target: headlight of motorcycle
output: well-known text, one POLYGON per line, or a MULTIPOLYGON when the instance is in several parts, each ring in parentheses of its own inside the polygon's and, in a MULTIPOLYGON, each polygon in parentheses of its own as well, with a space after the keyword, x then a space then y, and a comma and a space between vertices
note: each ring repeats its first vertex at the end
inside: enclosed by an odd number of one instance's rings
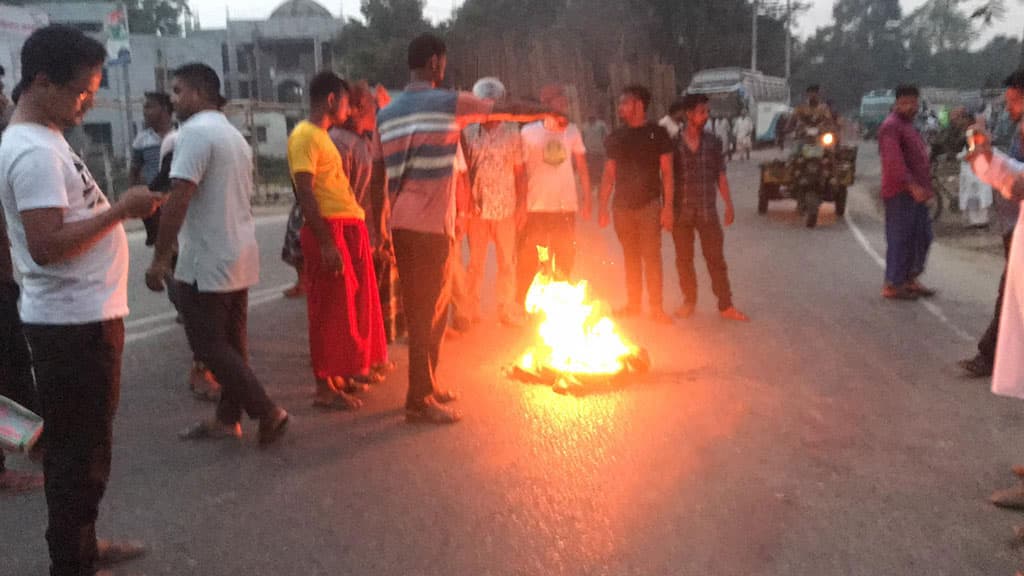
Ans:
POLYGON ((832 147, 835 142, 835 138, 834 134, 830 132, 827 132, 821 136, 821 142, 824 147, 832 147))

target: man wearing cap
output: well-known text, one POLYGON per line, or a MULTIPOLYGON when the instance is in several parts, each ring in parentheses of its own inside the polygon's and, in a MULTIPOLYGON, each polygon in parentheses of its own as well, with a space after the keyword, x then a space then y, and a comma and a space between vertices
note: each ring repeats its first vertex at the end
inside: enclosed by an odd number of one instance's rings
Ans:
MULTIPOLYGON (((571 274, 576 254, 575 230, 577 211, 584 221, 590 217, 592 192, 586 158, 586 150, 579 128, 564 118, 550 118, 524 126, 521 132, 527 187, 526 201, 519 205, 517 218, 521 231, 517 270, 517 303, 523 304, 538 267, 538 247, 548 247, 555 276, 566 277, 571 274), (577 189, 577 174, 580 184, 577 189)), ((540 99, 543 104, 564 115, 568 113, 569 102, 563 86, 555 84, 546 86, 541 90, 540 99)))
MULTIPOLYGON (((521 320, 521 315, 514 305, 515 211, 518 199, 525 197, 525 186, 520 132, 517 124, 508 122, 490 122, 468 126, 463 132, 471 187, 471 203, 469 207, 467 227, 470 255, 466 292, 469 313, 472 320, 480 319, 480 294, 489 244, 494 242, 497 259, 496 297, 500 322, 507 325, 517 325, 521 320)), ((505 86, 496 78, 483 78, 474 85, 473 92, 477 97, 492 101, 501 101, 505 96, 505 86)))

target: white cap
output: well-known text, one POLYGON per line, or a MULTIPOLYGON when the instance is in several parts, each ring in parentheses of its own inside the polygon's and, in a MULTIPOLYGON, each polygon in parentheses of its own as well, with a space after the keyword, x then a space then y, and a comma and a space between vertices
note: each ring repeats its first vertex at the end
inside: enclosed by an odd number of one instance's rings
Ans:
POLYGON ((485 77, 478 80, 474 85, 472 91, 475 96, 482 99, 486 99, 495 101, 502 100, 506 94, 506 90, 504 85, 498 78, 492 77, 485 77))

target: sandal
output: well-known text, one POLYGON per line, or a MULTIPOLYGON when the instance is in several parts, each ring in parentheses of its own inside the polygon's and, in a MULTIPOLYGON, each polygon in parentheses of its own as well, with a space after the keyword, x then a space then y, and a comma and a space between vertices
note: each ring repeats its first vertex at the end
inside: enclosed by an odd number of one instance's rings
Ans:
POLYGON ((216 440, 230 438, 241 438, 242 434, 240 423, 236 422, 233 426, 224 424, 216 420, 196 422, 179 433, 180 440, 216 440))
POLYGON ((459 399, 458 393, 451 389, 442 391, 434 392, 432 396, 438 402, 442 404, 453 402, 459 399))
POLYGON ((370 385, 357 379, 353 378, 354 379, 348 379, 342 389, 343 392, 350 395, 368 393, 371 389, 370 385))
POLYGON ((406 421, 410 423, 423 423, 439 425, 453 424, 461 420, 462 416, 458 410, 439 404, 434 398, 428 396, 419 407, 407 407, 406 412, 406 421))
POLYGON ((304 296, 306 292, 304 286, 300 283, 299 283, 287 289, 282 292, 282 293, 285 298, 292 299, 300 298, 304 296))
POLYGON ((97 540, 97 549, 95 561, 96 566, 105 567, 131 560, 143 556, 147 553, 147 549, 143 543, 136 541, 123 541, 97 540))
POLYGON ((258 430, 259 446, 266 447, 272 444, 281 438, 285 432, 290 421, 290 416, 284 409, 276 408, 271 415, 261 419, 258 430))
POLYGON ((397 367, 396 363, 391 361, 381 363, 371 366, 371 373, 378 374, 385 376, 390 373, 394 371, 397 367))
POLYGON ((362 401, 342 391, 331 396, 330 398, 318 397, 313 401, 313 406, 324 410, 343 411, 352 411, 359 410, 362 406, 362 401))
POLYGON ((23 493, 43 488, 44 484, 44 476, 41 474, 8 470, 0 474, 0 493, 9 493, 14 494, 23 493))

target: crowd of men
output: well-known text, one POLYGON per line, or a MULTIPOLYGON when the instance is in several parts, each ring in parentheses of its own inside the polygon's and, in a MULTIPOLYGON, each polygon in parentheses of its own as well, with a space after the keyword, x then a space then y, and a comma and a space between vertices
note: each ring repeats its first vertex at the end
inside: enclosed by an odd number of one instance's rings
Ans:
MULTIPOLYGON (((619 128, 612 130, 592 117, 582 130, 569 121, 568 93, 559 85, 544 86, 537 103, 511 100, 499 79, 482 78, 471 93, 443 89, 448 51, 441 39, 425 33, 407 48, 411 82, 392 100, 363 82, 349 83, 333 72, 320 72, 309 82, 309 114, 289 136, 287 157, 296 200, 282 252, 300 276, 290 296, 306 296, 315 407, 325 410, 358 410, 360 395, 391 372, 387 344, 397 336, 396 316, 403 315, 409 348, 406 421, 436 424, 458 422, 457 393, 437 380, 442 342, 449 327, 465 332, 480 320, 486 250, 495 243, 498 272, 494 287, 500 322, 514 327, 524 322, 523 302, 540 265, 548 266, 556 278, 573 278, 577 224, 595 215, 600 228, 612 225, 622 248, 627 301, 614 312, 620 319, 644 314, 657 323, 674 321, 664 308, 661 233, 671 233, 683 305, 673 315, 686 319, 695 313, 698 298, 694 243, 698 237, 722 319, 748 321, 734 305, 724 253, 724 229, 736 220, 726 169, 729 145, 707 128, 711 110, 706 95, 686 95, 659 124, 648 120, 652 94, 642 85, 627 86, 618 97, 619 128), (463 240, 469 244, 469 269, 461 276, 463 240), (537 247, 545 247, 550 260, 541 263, 537 247)), ((81 123, 94 101, 106 55, 104 47, 73 28, 55 25, 36 30, 21 50, 22 79, 14 91, 15 108, 0 144, 0 196, 10 247, 0 250, 0 313, 4 314, 0 393, 42 414, 46 428, 40 446, 49 516, 47 535, 53 576, 81 575, 145 552, 141 544, 96 539, 95 522, 110 470, 113 419, 118 403, 127 301, 128 248, 123 221, 144 218, 153 256, 144 278, 150 290, 168 291, 194 353, 189 383, 194 393, 217 403, 214 415, 181 431, 182 440, 240 438, 244 414, 255 421, 259 445, 270 446, 285 434, 290 415, 269 396, 249 363, 247 340, 248 291, 259 280, 259 254, 252 211, 252 149, 224 114, 219 77, 206 64, 186 64, 173 73, 172 95, 146 94, 145 129, 135 141, 131 187, 111 203, 61 133, 81 123), (13 284, 15 266, 23 284, 13 284)), ((912 123, 919 103, 916 87, 899 87, 896 106, 879 131, 888 249, 883 297, 909 301, 935 294, 921 283, 932 234, 924 205, 931 193, 928 150, 912 123)), ((995 392, 1024 397, 1020 348, 1024 334, 1019 272, 1023 262, 1007 241, 1008 265, 993 326, 964 370, 980 375, 992 373, 995 392)), ((970 157, 976 173, 1016 204, 1024 193, 1019 132, 1008 156, 980 143, 970 157)), ((27 491, 43 483, 38 475, 5 471, 0 453, 0 487, 27 491)), ((1016 121, 1024 110, 1024 71, 1007 78, 1007 104, 1016 121)), ((1000 505, 1024 507, 1024 486, 997 496, 1000 505)), ((738 135, 744 152, 753 127, 744 124, 738 135)))
MULTIPOLYGON (((360 394, 391 371, 386 344, 397 335, 396 315, 403 314, 409 342, 407 421, 439 424, 458 422, 457 393, 436 381, 441 344, 449 324, 466 331, 479 319, 486 250, 492 241, 498 250, 497 300, 501 322, 518 326, 524 319, 523 302, 539 265, 538 245, 549 248, 547 265, 558 278, 572 278, 576 249, 575 226, 593 215, 591 175, 600 180, 598 218, 601 227, 613 222, 623 248, 628 299, 618 316, 640 315, 645 280, 651 319, 671 323, 663 308, 660 233, 672 232, 685 304, 676 315, 690 317, 696 304, 693 237, 700 236, 723 319, 747 320, 731 303, 716 197, 724 200, 726 226, 734 220, 721 143, 704 131, 709 101, 693 95, 674 105, 687 124, 676 136, 646 119, 652 96, 642 85, 624 89, 618 106, 622 128, 587 138, 568 120, 569 100, 561 85, 545 86, 537 103, 510 101, 498 79, 482 79, 474 94, 443 89, 448 49, 438 37, 423 34, 408 45, 409 86, 392 101, 363 82, 350 84, 331 71, 317 74, 309 83, 310 113, 288 137, 288 161, 296 199, 283 252, 300 276, 291 296, 306 296, 315 406, 325 410, 358 410, 360 394), (464 235, 470 247, 468 276, 460 279, 464 235), (401 305, 393 297, 398 277, 401 305)), ((118 404, 127 302, 128 247, 123 221, 142 218, 153 255, 144 277, 150 290, 168 292, 194 355, 189 380, 194 394, 217 404, 213 415, 182 430, 182 440, 239 438, 244 414, 256 422, 260 446, 274 444, 286 431, 290 415, 270 398, 249 363, 247 340, 248 291, 259 280, 259 254, 252 211, 252 149, 224 114, 219 78, 209 66, 189 63, 173 72, 172 94, 146 93, 143 130, 133 142, 132 186, 112 204, 62 134, 80 123, 93 104, 106 54, 103 46, 73 28, 53 24, 35 32, 21 49, 22 79, 14 92, 15 106, 0 147, 0 197, 5 221, 0 263, 4 320, 2 394, 42 414, 46 426, 36 454, 43 462, 43 476, 0 469, 3 489, 28 490, 44 484, 49 512, 47 535, 53 575, 83 575, 144 553, 142 544, 96 539, 95 522, 110 470, 113 419, 118 404)))

